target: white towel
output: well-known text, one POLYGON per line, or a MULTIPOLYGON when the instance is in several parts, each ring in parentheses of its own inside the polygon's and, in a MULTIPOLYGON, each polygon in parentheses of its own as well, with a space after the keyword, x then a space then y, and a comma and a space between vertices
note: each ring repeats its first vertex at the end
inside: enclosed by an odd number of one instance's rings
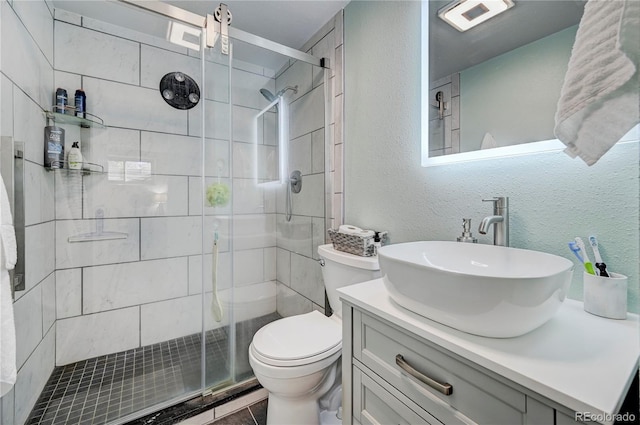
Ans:
POLYGON ((4 183, 0 176, 0 237, 1 241, 0 248, 0 397, 7 393, 16 382, 16 344, 13 305, 9 272, 15 266, 17 255, 15 233, 8 197, 4 183))
POLYGON ((363 232, 363 229, 360 228, 356 226, 348 225, 340 225, 338 229, 339 234, 340 233, 347 234, 358 234, 363 232))
POLYGON ((339 225, 338 233, 340 233, 354 235, 362 237, 373 237, 375 233, 374 231, 370 230, 364 230, 358 227, 350 225, 341 225, 340 227, 339 225))
POLYGON ((487 132, 484 136, 482 140, 480 149, 482 150, 486 149, 490 149, 498 147, 497 143, 491 134, 487 132))
POLYGON ((640 97, 638 63, 640 56, 640 0, 590 0, 586 3, 583 16, 580 22, 560 97, 555 118, 555 136, 567 146, 565 152, 573 157, 578 156, 591 166, 640 120, 640 97))

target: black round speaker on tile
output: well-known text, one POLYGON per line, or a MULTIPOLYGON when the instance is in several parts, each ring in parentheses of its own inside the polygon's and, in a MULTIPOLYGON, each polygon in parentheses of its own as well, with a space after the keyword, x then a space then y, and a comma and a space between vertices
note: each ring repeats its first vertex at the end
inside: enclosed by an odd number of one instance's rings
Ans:
POLYGON ((163 99, 172 107, 183 110, 187 110, 192 108, 197 105, 200 99, 200 91, 196 82, 189 76, 181 72, 172 72, 163 76, 160 82, 159 89, 163 99))

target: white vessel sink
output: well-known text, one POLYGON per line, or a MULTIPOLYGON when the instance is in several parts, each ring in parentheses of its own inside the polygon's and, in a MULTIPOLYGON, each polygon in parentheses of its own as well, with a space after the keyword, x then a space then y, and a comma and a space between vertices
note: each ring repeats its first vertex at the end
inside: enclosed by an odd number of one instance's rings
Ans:
POLYGON ((550 254, 528 250, 489 245, 441 241, 421 241, 384 246, 377 251, 384 283, 392 299, 401 306, 429 319, 468 333, 489 337, 513 337, 522 335, 535 329, 548 321, 556 312, 564 300, 570 284, 573 271, 573 263, 565 258, 550 254))

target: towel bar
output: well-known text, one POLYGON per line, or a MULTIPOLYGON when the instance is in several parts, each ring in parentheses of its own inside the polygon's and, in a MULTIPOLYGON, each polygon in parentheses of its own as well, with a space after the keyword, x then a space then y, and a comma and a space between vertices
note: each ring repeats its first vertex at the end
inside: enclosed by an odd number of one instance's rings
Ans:
POLYGON ((14 141, 12 137, 8 136, 2 136, 0 141, 1 157, 2 163, 0 167, 11 207, 16 238, 17 248, 17 261, 14 269, 9 271, 12 287, 12 296, 15 300, 15 291, 25 291, 25 224, 24 185, 25 179, 24 156, 24 142, 14 141))

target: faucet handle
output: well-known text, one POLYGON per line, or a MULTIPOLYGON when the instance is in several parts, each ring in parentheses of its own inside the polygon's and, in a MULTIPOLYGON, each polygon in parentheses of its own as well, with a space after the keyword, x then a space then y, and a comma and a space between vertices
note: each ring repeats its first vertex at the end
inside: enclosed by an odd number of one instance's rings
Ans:
POLYGON ((483 199, 482 198, 482 202, 493 202, 493 206, 494 214, 497 214, 497 211, 499 207, 501 198, 497 197, 493 197, 495 198, 483 199))
POLYGON ((508 209, 508 197, 492 197, 494 198, 486 199, 482 199, 483 202, 493 202, 494 208, 494 214, 500 214, 502 210, 508 209))
POLYGON ((506 204, 508 199, 508 197, 494 197, 492 198, 486 199, 482 199, 483 202, 494 202, 494 204, 498 204, 498 205, 502 204, 501 206, 506 204))

